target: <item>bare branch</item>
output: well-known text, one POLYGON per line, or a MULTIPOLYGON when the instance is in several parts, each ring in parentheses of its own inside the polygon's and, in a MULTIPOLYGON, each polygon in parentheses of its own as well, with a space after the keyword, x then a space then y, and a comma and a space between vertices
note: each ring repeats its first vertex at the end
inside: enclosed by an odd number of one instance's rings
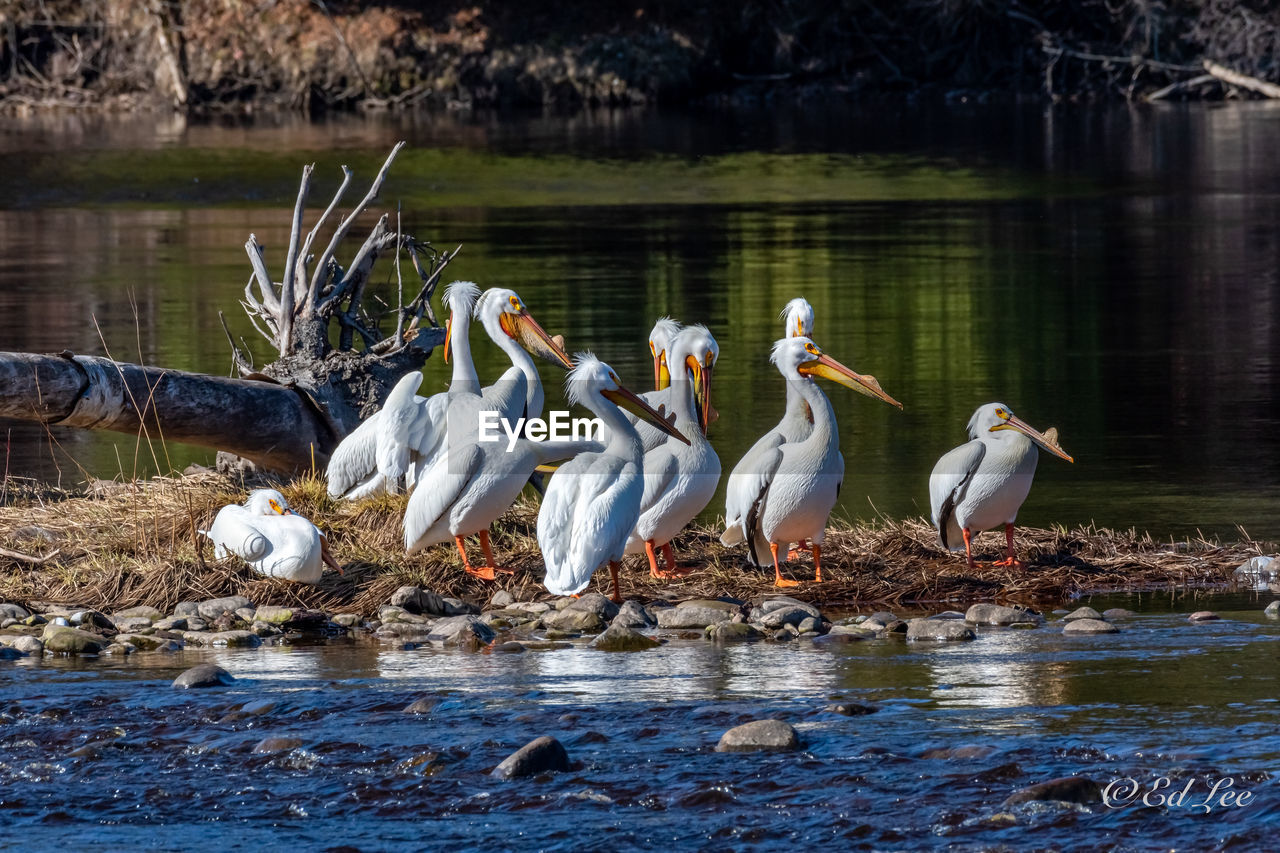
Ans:
POLYGON ((401 226, 401 214, 400 205, 397 205, 397 216, 395 266, 397 280, 397 318, 394 339, 396 349, 403 345, 403 314, 404 310, 403 295, 403 280, 401 266, 401 249, 403 245, 401 226))
POLYGON ((340 222, 324 252, 319 259, 310 288, 311 293, 318 293, 318 282, 324 268, 333 256, 339 243, 346 235, 357 218, 373 200, 375 200, 388 171, 398 152, 405 146, 402 140, 395 145, 384 163, 366 195, 348 215, 340 222))
POLYGON ((1204 60, 1204 68, 1210 75, 1231 85, 1247 89, 1272 99, 1280 98, 1280 86, 1233 70, 1218 64, 1210 60, 1204 60))
POLYGON ((1146 101, 1158 101, 1178 91, 1194 87, 1206 83, 1215 81, 1216 78, 1210 74, 1204 74, 1196 77, 1180 81, 1170 84, 1147 95, 1146 101))
POLYGON ((271 278, 267 269, 262 247, 256 240, 256 235, 251 233, 250 237, 245 246, 247 252, 262 295, 261 303, 269 314, 279 316, 280 305, 275 293, 271 278))
MULTIPOLYGON (((350 184, 354 173, 344 164, 341 168, 345 177, 335 193, 330 203, 308 234, 300 254, 300 266, 298 270, 298 281, 306 280, 305 260, 310 254, 313 241, 342 198, 350 184)), ((302 317, 313 317, 324 277, 318 268, 302 305, 302 317)))
POLYGON ((415 269, 423 281, 423 286, 419 293, 410 304, 409 308, 413 309, 411 313, 415 318, 420 319, 425 312, 433 326, 439 326, 431 305, 431 299, 438 285, 441 275, 450 262, 455 258, 462 247, 460 243, 451 254, 447 250, 439 256, 433 270, 430 274, 425 273, 421 265, 414 246, 410 244, 409 250, 415 269))
POLYGON ((302 228, 302 222, 314 164, 304 166, 294 210, 290 239, 286 260, 280 299, 282 307, 279 317, 280 327, 278 346, 281 356, 287 355, 290 350, 294 317, 298 309, 295 297, 296 267, 302 228))
POLYGON ((233 357, 233 364, 242 376, 253 371, 251 358, 247 360, 233 338, 223 312, 219 310, 218 315, 232 351, 233 357))

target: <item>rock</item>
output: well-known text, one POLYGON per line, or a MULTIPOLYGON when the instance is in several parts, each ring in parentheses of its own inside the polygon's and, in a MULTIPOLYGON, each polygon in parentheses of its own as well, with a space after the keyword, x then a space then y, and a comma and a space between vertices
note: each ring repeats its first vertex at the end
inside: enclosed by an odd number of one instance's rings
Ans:
POLYGON ((160 630, 186 631, 189 626, 187 617, 177 616, 173 616, 160 619, 153 623, 153 627, 160 630))
POLYGON ((762 614, 781 608, 793 608, 798 607, 807 610, 811 616, 821 618, 821 612, 816 606, 789 596, 777 595, 765 597, 759 601, 758 608, 762 614))
POLYGON ((257 608, 247 621, 252 622, 264 622, 270 624, 282 625, 291 621, 294 617, 294 609, 287 607, 267 605, 257 606, 257 608))
POLYGON ((686 603, 675 607, 658 610, 656 614, 657 627, 665 629, 702 629, 719 622, 731 620, 733 613, 723 608, 686 603))
POLYGON ((528 602, 516 602, 510 605, 510 609, 520 610, 536 616, 546 613, 554 608, 548 603, 544 601, 532 601, 528 602))
POLYGON ((920 618, 907 621, 906 640, 911 641, 965 641, 977 639, 973 629, 963 622, 956 620, 936 620, 920 618))
POLYGON ((1264 610, 1264 615, 1273 619, 1280 618, 1280 600, 1277 600, 1270 603, 1264 610))
POLYGON ((414 586, 402 586, 393 593, 389 601, 390 605, 416 615, 430 614, 440 616, 444 615, 446 608, 442 597, 437 593, 414 586))
POLYGON ((259 742, 253 749, 254 754, 272 754, 291 751, 303 745, 302 739, 294 737, 280 737, 268 737, 259 742))
POLYGON ((103 614, 94 610, 82 610, 71 614, 68 621, 73 625, 92 630, 97 629, 109 631, 115 631, 115 626, 113 621, 103 614))
POLYGON ((23 653, 35 657, 42 657, 45 649, 44 643, 38 638, 27 635, 21 635, 12 638, 6 645, 23 653))
POLYGON ((732 642, 754 640, 760 639, 763 635, 753 625, 743 622, 723 621, 706 627, 707 638, 717 642, 732 642))
MULTIPOLYGON (((224 613, 235 613, 239 608, 253 607, 255 603, 242 596, 232 596, 228 597, 207 600, 197 605, 197 615, 208 621, 214 621, 224 613)), ((179 611, 175 610, 175 616, 179 611)))
POLYGON ((1109 608, 1102 613, 1102 618, 1107 621, 1111 621, 1116 619, 1131 618, 1136 615, 1134 612, 1123 608, 1109 608))
POLYGON ((0 618, 9 619, 14 619, 20 621, 27 619, 32 614, 20 605, 12 603, 0 603, 0 618))
POLYGON ((811 607, 789 606, 779 607, 765 613, 760 620, 760 624, 766 628, 772 629, 782 627, 786 625, 798 626, 807 619, 813 619, 811 607))
POLYGON ((361 617, 357 614, 349 613, 335 614, 332 618, 333 623, 345 628, 351 629, 359 626, 361 622, 361 617))
POLYGON ((191 689, 230 685, 237 680, 221 666, 206 663, 195 666, 181 673, 172 683, 172 687, 176 689, 191 689))
POLYGON ((1071 621, 1081 619, 1101 620, 1104 618, 1094 608, 1086 606, 1082 606, 1062 617, 1063 621, 1071 621))
POLYGON ((432 623, 425 624, 402 622, 388 622, 378 627, 375 632, 375 636, 382 638, 396 638, 415 637, 424 638, 430 634, 432 629, 432 623))
POLYGON ((1235 570, 1233 575, 1236 582, 1257 588, 1262 589, 1280 578, 1280 561, 1268 556, 1256 556, 1242 564, 1235 570))
POLYGON ((506 758, 489 774, 494 777, 505 779, 519 778, 545 772, 567 772, 570 768, 570 762, 566 751, 561 743, 553 737, 543 736, 532 741, 506 758))
POLYGON ((513 641, 508 641, 493 647, 493 653, 522 653, 526 651, 526 647, 521 643, 513 641))
POLYGON ((858 703, 841 703, 839 704, 831 704, 822 709, 827 712, 839 714, 845 716, 859 716, 874 713, 879 710, 877 707, 858 703))
POLYGON ((962 760, 974 760, 984 758, 995 751, 995 747, 974 745, 937 748, 926 750, 919 757, 923 759, 962 760))
POLYGON ((641 628, 656 625, 656 621, 643 606, 634 600, 627 600, 620 607, 617 614, 612 618, 611 626, 620 626, 630 628, 641 628))
POLYGON ((206 621, 198 617, 187 617, 187 630, 192 631, 205 631, 209 626, 206 621))
POLYGON ((120 610, 112 615, 113 620, 145 618, 152 622, 162 618, 164 614, 156 608, 144 605, 120 610))
POLYGON ((116 636, 115 642, 129 645, 138 650, 149 651, 155 650, 172 641, 163 638, 150 635, 132 634, 123 633, 116 636))
POLYGON ((799 749, 800 744, 799 738, 795 729, 789 724, 779 720, 768 719, 750 722, 730 729, 722 735, 715 749, 717 752, 762 751, 783 751, 799 749))
POLYGON ((896 622, 901 621, 896 615, 891 612, 885 611, 879 611, 868 616, 864 624, 875 623, 881 626, 886 627, 896 622))
POLYGON ((940 620, 965 620, 965 614, 954 610, 948 610, 928 617, 929 619, 940 620))
POLYGON ((965 615, 965 620, 971 624, 1003 626, 1019 622, 1036 621, 1041 621, 1042 617, 1033 611, 1022 608, 1009 607, 990 603, 980 603, 970 606, 965 615))
POLYGON ((1211 611, 1198 611, 1189 615, 1188 619, 1192 622, 1202 622, 1218 620, 1220 619, 1219 615, 1211 611))
POLYGON ((10 661, 20 659, 27 656, 27 654, 15 648, 8 646, 0 646, 0 661, 10 661))
POLYGON ((209 645, 216 647, 241 648, 253 648, 261 645, 261 638, 253 632, 248 630, 230 630, 209 634, 209 645))
POLYGON ((1102 802, 1102 791, 1099 785, 1088 777, 1072 776, 1054 779, 1032 785, 1015 792, 1004 801, 1002 807, 1006 808, 1012 805, 1034 801, 1054 801, 1086 805, 1096 804, 1102 802))
POLYGON ((654 648, 661 645, 658 641, 637 632, 627 627, 619 625, 612 625, 590 643, 591 647, 601 651, 612 652, 623 652, 642 651, 654 648))
POLYGON ((860 625, 836 624, 829 629, 828 636, 849 636, 861 639, 876 637, 876 631, 867 629, 860 625))
POLYGON ((570 632, 599 632, 605 629, 608 623, 601 615, 589 610, 579 610, 567 608, 561 610, 547 613, 542 616, 542 624, 553 631, 570 632))
POLYGON ((1105 621, 1097 619, 1081 618, 1067 623, 1063 630, 1063 634, 1092 634, 1119 633, 1119 628, 1105 621))
POLYGON ((433 625, 427 638, 430 641, 449 646, 458 646, 476 650, 492 642, 496 635, 492 629, 477 617, 473 615, 460 615, 441 619, 433 625))
POLYGON ((497 590, 490 599, 489 603, 489 607, 495 609, 502 609, 515 602, 514 596, 508 590, 497 590))
POLYGON ((418 714, 426 714, 431 712, 438 706, 440 702, 439 698, 432 696, 428 696, 419 698, 403 709, 403 713, 418 714))
POLYGON ((173 617, 193 617, 199 615, 199 604, 195 602, 181 602, 175 607, 173 617))
POLYGON ((138 650, 134 645, 117 642, 112 642, 103 649, 101 654, 106 655, 115 655, 126 656, 138 650))
POLYGON ((821 620, 811 616, 808 616, 795 627, 802 637, 810 634, 815 635, 826 633, 821 620))
POLYGON ((44 617, 42 615, 33 613, 24 619, 21 620, 22 624, 33 627, 46 624, 49 621, 44 617))
POLYGON ((597 592, 589 592, 582 595, 577 599, 572 599, 563 610, 591 612, 599 616, 603 622, 607 623, 617 616, 620 611, 620 606, 607 597, 597 592))
POLYGON ((128 617, 124 618, 118 616, 113 617, 114 623, 114 629, 123 633, 136 633, 145 631, 149 632, 154 630, 152 620, 145 617, 128 617))
POLYGON ((46 625, 41 638, 46 650, 59 654, 98 654, 108 645, 108 641, 99 635, 66 626, 51 624, 46 625))

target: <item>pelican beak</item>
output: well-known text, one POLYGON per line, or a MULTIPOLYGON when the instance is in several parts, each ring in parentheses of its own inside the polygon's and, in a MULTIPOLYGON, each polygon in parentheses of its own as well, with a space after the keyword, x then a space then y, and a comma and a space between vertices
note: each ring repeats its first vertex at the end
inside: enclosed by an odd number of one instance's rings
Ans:
POLYGON ((327 537, 321 532, 320 536, 321 554, 322 560, 325 564, 332 568, 341 576, 345 574, 343 568, 332 555, 329 549, 327 537))
POLYGON ((670 374, 666 359, 666 355, 665 351, 655 352, 653 357, 655 389, 662 390, 670 386, 670 374))
POLYGON ((273 499, 269 499, 269 504, 272 510, 281 515, 288 515, 293 514, 291 509, 282 507, 280 503, 273 499))
POLYGON ((824 353, 819 353, 816 358, 799 366, 798 370, 801 374, 825 378, 864 394, 881 400, 900 409, 904 408, 902 404, 884 392, 874 376, 859 374, 824 353))
POLYGON ((500 315, 499 321, 503 331, 531 353, 539 356, 567 370, 572 369, 572 361, 563 349, 562 338, 550 336, 532 317, 525 308, 516 313, 504 313, 500 315))
POLYGON ((1041 448, 1070 463, 1074 462, 1073 457, 1069 455, 1046 436, 1016 416, 1011 415, 1002 423, 992 427, 988 431, 994 431, 1006 429, 1012 429, 1025 435, 1041 448))
POLYGON ((712 420, 713 410, 711 404, 711 385, 713 369, 713 364, 704 365, 695 358, 691 356, 686 359, 686 368, 693 373, 695 403, 698 411, 699 425, 705 437, 708 433, 709 425, 712 420))
POLYGON ((450 361, 452 322, 452 315, 446 320, 446 333, 443 345, 443 359, 446 365, 450 361))
POLYGON ((666 433, 688 445, 691 442, 657 411, 642 399, 624 387, 619 386, 615 389, 604 389, 600 393, 612 402, 666 433))

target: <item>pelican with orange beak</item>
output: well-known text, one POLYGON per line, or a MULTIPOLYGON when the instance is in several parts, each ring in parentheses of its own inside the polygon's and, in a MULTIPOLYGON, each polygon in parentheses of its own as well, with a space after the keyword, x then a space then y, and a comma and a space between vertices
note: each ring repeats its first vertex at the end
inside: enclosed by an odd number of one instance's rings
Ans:
POLYGON ((545 587, 555 595, 575 595, 585 589, 595 571, 607 562, 612 574, 614 600, 620 602, 619 567, 630 535, 640 516, 645 485, 642 477, 644 450, 636 430, 623 414, 624 409, 686 444, 689 440, 637 395, 623 387, 614 371, 590 353, 579 353, 566 382, 566 395, 570 402, 588 407, 605 425, 608 443, 599 451, 582 453, 560 467, 549 481, 537 519, 537 538, 546 566, 545 587))
POLYGON ((665 315, 657 321, 651 331, 648 342, 653 362, 655 390, 661 391, 670 385, 670 372, 668 362, 668 349, 681 330, 681 323, 665 315))
POLYGON ((312 522, 294 512, 282 494, 274 489, 260 489, 252 491, 243 505, 231 504, 220 509, 208 531, 198 531, 215 543, 215 557, 222 560, 231 552, 242 558, 259 574, 314 585, 320 580, 325 564, 342 574, 343 570, 328 551, 326 537, 312 522))
POLYGON ((902 409, 901 404, 884 392, 874 376, 859 374, 824 353, 810 338, 796 335, 775 342, 771 359, 808 407, 812 416, 812 428, 804 438, 755 451, 749 464, 735 467, 736 486, 747 499, 747 510, 741 520, 730 520, 720 540, 728 546, 747 541, 751 562, 761 566, 770 558, 775 569, 775 586, 797 586, 797 582, 781 576, 778 552, 793 543, 809 541, 814 560, 816 581, 821 581, 821 547, 825 538, 825 525, 838 496, 844 470, 835 415, 828 399, 814 380, 820 376, 902 409))
POLYGON ((964 550, 969 568, 975 568, 971 542, 973 535, 1004 524, 1007 547, 1006 559, 994 563, 999 566, 1022 567, 1023 563, 1016 558, 1014 546, 1014 522, 1019 509, 1029 493, 1038 459, 1040 448, 1068 462, 1074 461, 1055 441, 1027 424, 1002 403, 989 403, 976 409, 967 427, 972 440, 948 452, 939 459, 930 476, 929 484, 932 520, 939 533, 940 545, 950 550, 964 550))

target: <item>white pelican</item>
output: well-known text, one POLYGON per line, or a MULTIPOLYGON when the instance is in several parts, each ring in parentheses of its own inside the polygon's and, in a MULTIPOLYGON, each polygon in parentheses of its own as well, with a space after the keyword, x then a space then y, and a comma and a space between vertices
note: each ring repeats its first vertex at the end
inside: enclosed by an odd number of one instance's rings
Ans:
POLYGON ((619 409, 623 407, 682 441, 687 440, 637 395, 622 387, 615 373, 591 353, 580 353, 565 385, 569 402, 586 406, 605 424, 609 438, 603 451, 583 453, 561 466, 550 480, 538 515, 537 538, 546 566, 545 587, 555 595, 575 595, 585 588, 596 569, 608 562, 612 575, 615 601, 621 601, 617 563, 622 559, 629 535, 639 519, 644 486, 642 474, 643 450, 638 434, 619 409))
MULTIPOLYGON (((572 366, 566 354, 532 317, 516 293, 508 289, 491 288, 482 295, 472 282, 455 282, 447 289, 443 300, 451 309, 443 351, 446 364, 452 356, 455 365, 449 391, 481 393, 498 415, 510 421, 542 415, 544 396, 538 371, 526 349, 566 369, 572 366), (469 345, 469 329, 473 313, 482 323, 490 337, 510 358, 512 365, 496 383, 481 390, 469 345)), ((379 412, 367 419, 337 447, 329 464, 329 494, 354 499, 387 491, 394 492, 401 477, 411 489, 443 449, 449 392, 442 392, 425 399, 415 394, 423 378, 420 371, 412 371, 399 381, 379 412)))
POLYGON ((766 544, 771 554, 777 586, 794 586, 798 583, 781 577, 777 552, 780 544, 811 541, 816 581, 821 581, 821 546, 825 537, 825 523, 837 499, 844 468, 834 413, 829 402, 812 377, 821 376, 901 408, 901 404, 885 393, 872 375, 860 375, 826 355, 807 337, 790 337, 775 342, 771 358, 789 384, 794 384, 813 415, 812 429, 804 439, 781 444, 752 458, 741 485, 752 498, 743 522, 728 525, 720 541, 729 546, 747 540, 752 563, 763 565, 763 549, 766 544))
POLYGON ((649 336, 649 346, 653 361, 655 390, 661 390, 667 387, 670 379, 669 368, 667 361, 667 350, 681 330, 680 323, 669 317, 661 317, 655 324, 649 336))
MULTIPOLYGON (((742 458, 730 474, 726 494, 726 535, 736 527, 741 538, 734 538, 734 542, 744 541, 746 534, 746 520, 758 492, 756 473, 760 466, 759 460, 766 457, 783 444, 799 441, 808 436, 813 427, 813 415, 799 390, 799 384, 788 381, 786 385, 786 405, 782 419, 773 429, 763 435, 742 458)), ((788 302, 779 316, 784 322, 785 337, 811 337, 814 323, 814 311, 806 299, 797 297, 788 302)), ((798 554, 794 550, 788 554, 788 559, 794 559, 798 554)), ((803 540, 798 546, 805 547, 803 540)))
POLYGON ((259 489, 250 493, 244 505, 231 504, 220 509, 208 531, 198 531, 215 543, 215 557, 222 560, 229 552, 240 556, 261 574, 308 584, 319 582, 325 563, 342 575, 342 569, 329 553, 326 538, 313 523, 292 511, 283 495, 275 489, 259 489))
POLYGON ((706 435, 709 424, 711 375, 719 351, 715 340, 703 325, 685 327, 668 348, 669 364, 674 372, 666 396, 667 412, 675 415, 675 426, 684 437, 683 441, 661 434, 664 443, 644 454, 643 465, 644 490, 641 503, 641 514, 627 542, 626 553, 646 553, 652 577, 674 577, 680 574, 670 542, 707 504, 713 496, 721 473, 720 462, 706 435), (659 572, 655 550, 660 546, 666 561, 666 571, 659 572))
POLYGON ((1021 568, 1014 551, 1014 523, 1018 510, 1028 495, 1039 456, 1036 445, 1069 462, 1074 460, 1052 441, 1016 416, 1003 403, 989 403, 976 409, 967 427, 972 440, 944 454, 933 468, 929 482, 932 519, 942 547, 952 550, 964 549, 969 568, 975 567, 970 540, 973 535, 1004 524, 1007 544, 1007 558, 994 564, 1021 568))

